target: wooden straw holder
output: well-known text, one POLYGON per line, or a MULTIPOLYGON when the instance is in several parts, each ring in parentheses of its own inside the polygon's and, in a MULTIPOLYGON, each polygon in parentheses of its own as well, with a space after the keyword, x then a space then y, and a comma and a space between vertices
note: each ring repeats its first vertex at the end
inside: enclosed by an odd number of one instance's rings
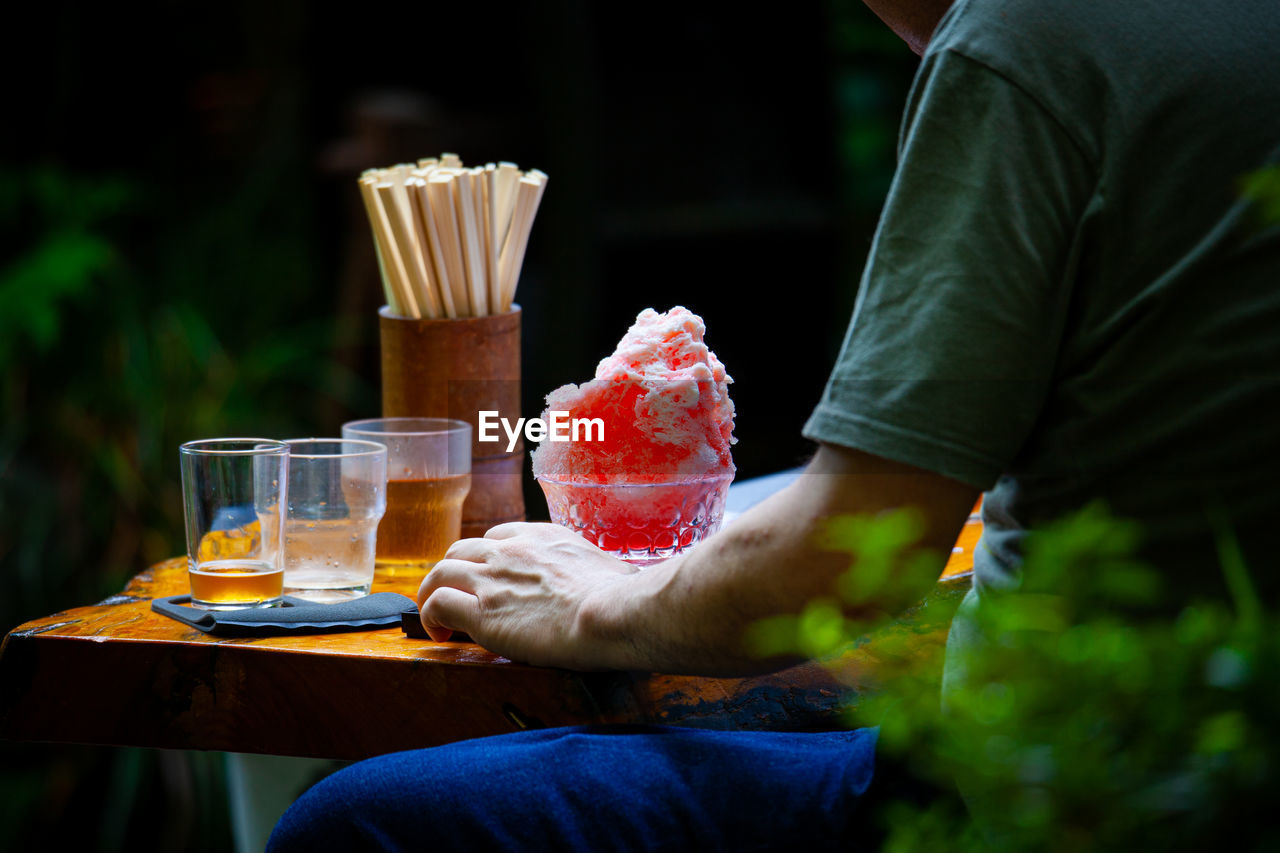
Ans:
POLYGON ((507 435, 498 427, 499 442, 479 442, 478 412, 495 411, 514 426, 520 417, 520 307, 513 305, 510 312, 489 316, 436 320, 403 318, 392 314, 385 305, 379 312, 382 378, 382 411, 384 417, 442 417, 468 421, 472 426, 472 486, 463 508, 462 537, 478 537, 495 524, 525 519, 522 485, 525 452, 522 439, 507 453, 507 435))

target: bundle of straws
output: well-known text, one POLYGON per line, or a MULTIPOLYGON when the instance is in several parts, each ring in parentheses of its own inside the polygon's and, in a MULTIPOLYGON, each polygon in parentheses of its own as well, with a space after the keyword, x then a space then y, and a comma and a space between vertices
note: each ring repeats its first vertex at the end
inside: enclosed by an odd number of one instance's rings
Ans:
POLYGON ((513 163, 505 162, 467 169, 456 154, 445 153, 439 157, 364 172, 358 182, 373 232, 387 302, 392 312, 402 317, 437 319, 499 314, 510 310, 533 222, 548 176, 537 169, 523 172, 513 163))

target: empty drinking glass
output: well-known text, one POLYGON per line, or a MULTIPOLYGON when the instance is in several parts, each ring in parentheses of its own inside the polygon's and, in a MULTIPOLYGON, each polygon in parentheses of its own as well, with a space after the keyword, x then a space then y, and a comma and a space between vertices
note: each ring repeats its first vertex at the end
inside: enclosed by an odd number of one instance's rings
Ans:
POLYGON ((377 528, 386 508, 387 450, 382 443, 361 440, 309 438, 286 441, 290 455, 288 509, 284 532, 284 587, 287 595, 318 602, 331 603, 368 595, 372 586, 377 528))

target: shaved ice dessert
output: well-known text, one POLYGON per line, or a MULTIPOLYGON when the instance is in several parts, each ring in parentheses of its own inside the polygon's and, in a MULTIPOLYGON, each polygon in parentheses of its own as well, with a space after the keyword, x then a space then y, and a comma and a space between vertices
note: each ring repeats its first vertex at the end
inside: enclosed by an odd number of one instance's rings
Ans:
POLYGON ((567 412, 570 421, 598 419, 603 425, 603 437, 587 429, 579 441, 542 441, 532 454, 533 471, 546 494, 553 521, 572 528, 603 549, 639 565, 655 563, 685 549, 716 531, 722 518, 725 497, 734 472, 731 452, 734 409, 726 388, 732 379, 704 342, 705 325, 699 316, 678 305, 664 314, 645 308, 612 354, 599 363, 594 379, 583 384, 563 386, 547 395, 547 412, 567 412))

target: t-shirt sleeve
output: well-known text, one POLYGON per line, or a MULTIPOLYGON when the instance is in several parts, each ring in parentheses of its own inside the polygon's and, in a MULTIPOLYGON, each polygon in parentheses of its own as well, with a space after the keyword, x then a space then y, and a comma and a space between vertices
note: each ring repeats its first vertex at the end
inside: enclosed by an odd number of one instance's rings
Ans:
POLYGON ((850 447, 929 470, 986 490, 1008 469, 1033 429, 1051 383, 1081 249, 1077 226, 1095 193, 1096 173, 1063 124, 1043 108, 1034 95, 982 64, 950 49, 928 54, 913 86, 903 124, 898 167, 873 244, 844 344, 820 402, 803 429, 809 439, 850 447))

